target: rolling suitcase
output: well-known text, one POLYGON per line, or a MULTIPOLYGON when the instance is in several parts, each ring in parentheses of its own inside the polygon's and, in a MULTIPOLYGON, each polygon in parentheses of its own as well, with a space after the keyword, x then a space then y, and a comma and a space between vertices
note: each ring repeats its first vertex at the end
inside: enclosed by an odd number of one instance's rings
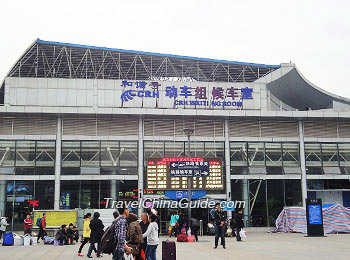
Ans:
POLYGON ((176 245, 174 241, 171 241, 167 240, 162 242, 162 260, 176 260, 176 245))

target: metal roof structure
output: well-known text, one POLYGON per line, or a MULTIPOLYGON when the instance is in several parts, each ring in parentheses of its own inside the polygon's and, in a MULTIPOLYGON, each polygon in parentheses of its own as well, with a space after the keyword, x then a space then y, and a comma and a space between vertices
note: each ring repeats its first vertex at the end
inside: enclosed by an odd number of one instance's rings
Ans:
POLYGON ((29 77, 52 78, 75 78, 98 79, 119 79, 142 80, 160 80, 220 82, 253 82, 279 68, 281 65, 269 65, 220 60, 165 54, 127 50, 73 44, 56 42, 45 41, 37 39, 24 53, 16 62, 7 75, 7 77, 29 77))

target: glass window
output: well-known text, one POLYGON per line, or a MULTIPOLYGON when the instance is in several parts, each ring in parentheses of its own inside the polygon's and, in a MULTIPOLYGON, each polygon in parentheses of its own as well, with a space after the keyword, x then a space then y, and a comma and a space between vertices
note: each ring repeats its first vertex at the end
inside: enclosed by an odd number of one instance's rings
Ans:
POLYGON ((294 166, 296 167, 300 165, 299 161, 299 144, 297 143, 282 143, 283 157, 283 166, 287 167, 290 166, 294 166))
POLYGON ((30 166, 34 167, 35 165, 35 141, 17 141, 16 144, 16 166, 26 166, 26 167, 30 166))
POLYGON ((343 166, 350 166, 350 143, 339 143, 338 145, 339 151, 339 155, 340 165, 343 166))
POLYGON ((305 152, 306 166, 320 166, 322 165, 321 158, 321 147, 319 143, 305 143, 305 152))
POLYGON ((120 152, 119 141, 102 141, 101 144, 101 166, 111 166, 115 167, 119 166, 120 154, 120 152))
POLYGON ((120 142, 120 166, 123 167, 130 167, 137 166, 138 164, 138 149, 137 142, 133 142, 129 141, 131 142, 120 142))
POLYGON ((63 141, 62 144, 62 167, 80 167, 80 142, 78 141, 63 141))
POLYGON ((54 207, 54 181, 35 181, 35 200, 39 200, 38 206, 34 209, 53 209, 54 207))
POLYGON ((70 181, 61 181, 61 191, 60 208, 63 209, 74 209, 79 207, 80 201, 79 190, 80 192, 80 181, 74 181, 68 180, 70 181))
POLYGON ((248 143, 248 158, 249 166, 265 166, 265 158, 264 143, 248 143))
POLYGON ((265 143, 266 159, 266 166, 282 166, 282 156, 281 143, 265 143))
POLYGON ((81 166, 84 167, 99 167, 100 165, 100 142, 98 141, 82 141, 81 144, 81 166))
POLYGON ((245 143, 231 142, 230 144, 230 148, 231 166, 247 166, 247 144, 245 143))
POLYGON ((161 158, 165 157, 164 154, 164 142, 157 142, 149 141, 145 141, 144 144, 144 157, 145 161, 149 158, 161 158))
POLYGON ((0 167, 5 166, 14 166, 15 164, 15 141, 6 141, 0 140, 0 167))
POLYGON ((99 181, 81 181, 80 198, 80 205, 79 207, 83 209, 89 208, 93 208, 98 209, 99 207, 99 181))
MULTIPOLYGON (((165 157, 183 157, 185 156, 184 151, 184 142, 165 142, 165 157)), ((204 153, 204 143, 202 143, 203 145, 202 149, 203 148, 202 152, 204 153)), ((198 151, 198 153, 199 155, 201 151, 198 151)), ((193 142, 192 144, 191 142, 191 148, 192 146, 193 142)))
MULTIPOLYGON (((205 149, 205 143, 203 142, 192 142, 192 140, 190 145, 191 153, 191 157, 197 157, 202 158, 206 157, 208 153, 205 149)), ((189 141, 185 142, 186 149, 185 153, 187 158, 188 154, 188 142, 189 141)))
POLYGON ((337 144, 325 144, 323 143, 321 147, 322 147, 322 157, 323 167, 334 167, 339 166, 338 161, 338 153, 337 144))
POLYGON ((205 158, 214 158, 212 157, 223 158, 224 160, 224 143, 222 142, 205 142, 205 158))
POLYGON ((55 154, 56 156, 55 149, 55 142, 53 141, 37 141, 36 144, 36 167, 54 167, 55 165, 55 154))

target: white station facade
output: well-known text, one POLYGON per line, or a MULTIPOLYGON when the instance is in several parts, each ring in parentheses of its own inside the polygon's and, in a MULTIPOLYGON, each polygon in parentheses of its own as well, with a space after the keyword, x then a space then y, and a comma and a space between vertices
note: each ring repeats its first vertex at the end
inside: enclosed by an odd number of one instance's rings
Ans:
MULTIPOLYGON (((271 226, 284 206, 303 206, 306 197, 321 198, 325 204, 339 203, 350 208, 350 100, 327 92, 310 83, 292 63, 270 65, 162 54, 44 41, 38 39, 20 56, 0 85, 0 215, 8 215, 15 223, 22 224, 25 213, 33 209, 99 209, 105 207, 105 198, 128 201, 148 197, 178 199, 177 195, 187 190, 187 178, 182 175, 175 177, 170 175, 169 162, 180 161, 201 162, 210 166, 209 176, 197 176, 192 179, 193 196, 197 199, 204 198, 247 202, 244 212, 247 224, 251 226, 271 226), (189 155, 187 137, 183 129, 193 128, 189 155)), ((207 212, 195 209, 192 213, 206 219, 207 212)), ((160 211, 164 222, 169 213, 166 209, 160 211)))

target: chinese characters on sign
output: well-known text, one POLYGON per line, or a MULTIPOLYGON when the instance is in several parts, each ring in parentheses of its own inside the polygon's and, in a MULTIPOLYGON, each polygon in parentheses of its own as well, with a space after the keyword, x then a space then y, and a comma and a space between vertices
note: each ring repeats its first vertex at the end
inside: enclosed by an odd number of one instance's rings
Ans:
POLYGON ((198 175, 201 177, 195 177, 193 173, 191 178, 192 182, 192 188, 195 190, 223 190, 223 183, 222 160, 218 158, 209 159, 205 158, 184 158, 159 158, 153 159, 154 158, 148 160, 147 171, 147 189, 152 190, 183 190, 188 188, 187 183, 188 177, 184 175, 185 173, 189 174, 190 169, 186 167, 186 163, 189 166, 198 162, 198 168, 204 169, 209 167, 209 171, 208 175, 198 175), (171 164, 176 163, 175 167, 178 166, 180 161, 184 162, 182 169, 178 168, 179 174, 175 173, 171 174, 171 164))
POLYGON ((219 85, 215 83, 199 82, 156 82, 134 81, 122 80, 120 86, 122 88, 121 99, 124 104, 133 100, 141 98, 144 99, 157 99, 164 98, 168 100, 165 102, 173 102, 174 106, 213 107, 229 107, 242 108, 244 100, 246 102, 254 99, 253 95, 254 92, 252 86, 248 83, 242 86, 242 84, 228 83, 222 83, 219 85))

